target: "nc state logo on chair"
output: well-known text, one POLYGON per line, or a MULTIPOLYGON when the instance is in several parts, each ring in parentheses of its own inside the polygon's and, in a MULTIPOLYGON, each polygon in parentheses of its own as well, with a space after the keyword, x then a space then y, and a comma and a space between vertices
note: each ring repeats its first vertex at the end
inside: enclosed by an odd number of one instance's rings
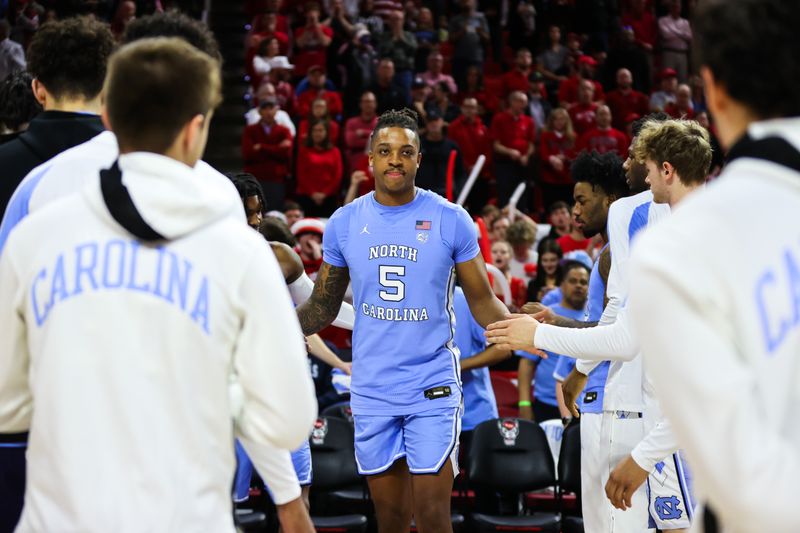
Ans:
POLYGON ((328 431, 328 424, 327 420, 322 418, 318 418, 315 423, 312 431, 311 438, 313 445, 321 445, 324 443, 325 437, 328 431))
POLYGON ((498 430, 503 438, 505 446, 514 446, 519 435, 519 422, 515 419, 507 418, 505 419, 499 419, 497 423, 498 425, 498 430))

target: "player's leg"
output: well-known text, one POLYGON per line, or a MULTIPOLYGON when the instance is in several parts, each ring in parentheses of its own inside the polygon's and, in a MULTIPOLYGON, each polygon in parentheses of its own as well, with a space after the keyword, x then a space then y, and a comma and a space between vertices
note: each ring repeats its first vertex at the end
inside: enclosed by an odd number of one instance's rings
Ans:
POLYGON ((406 451, 403 440, 403 417, 390 416, 354 415, 355 433, 355 455, 359 473, 366 476, 377 517, 379 533, 407 533, 410 527, 412 510, 411 501, 411 484, 409 471, 405 459, 406 451))
MULTIPOLYGON (((602 481, 603 495, 606 499, 607 504, 611 505, 605 494, 605 487, 610 473, 620 462, 628 457, 633 449, 641 440, 644 436, 644 421, 639 413, 633 413, 618 411, 613 413, 604 413, 609 417, 611 432, 609 436, 610 446, 605 475, 602 481)), ((650 530, 653 526, 649 519, 647 492, 646 486, 642 485, 632 496, 632 507, 624 511, 611 506, 612 512, 612 524, 614 533, 638 533, 650 530)))
POLYGON ((446 407, 412 415, 406 417, 403 429, 409 469, 412 475, 412 496, 415 521, 418 529, 421 533, 447 533, 452 531, 451 518, 451 500, 454 477, 458 472, 457 462, 461 415, 461 407, 446 407))
POLYGON ((649 488, 649 507, 650 517, 659 530, 674 533, 688 532, 694 516, 694 503, 689 473, 681 453, 677 452, 656 465, 655 471, 649 475, 647 484, 649 488))
POLYGON ((294 469, 297 475, 299 483, 301 487, 301 496, 307 508, 310 509, 309 494, 313 477, 312 472, 312 466, 310 446, 309 442, 305 441, 298 449, 291 453, 291 457, 294 469))
POLYGON ((387 471, 367 477, 370 493, 375 509, 379 533, 407 533, 410 528, 412 513, 411 479, 405 459, 400 457, 387 471))
POLYGON ((612 506, 605 495, 603 475, 607 470, 609 449, 608 433, 610 433, 610 416, 603 413, 582 413, 580 420, 581 458, 581 494, 584 529, 586 533, 609 533, 611 529, 612 506), (604 420, 607 431, 603 432, 604 420))

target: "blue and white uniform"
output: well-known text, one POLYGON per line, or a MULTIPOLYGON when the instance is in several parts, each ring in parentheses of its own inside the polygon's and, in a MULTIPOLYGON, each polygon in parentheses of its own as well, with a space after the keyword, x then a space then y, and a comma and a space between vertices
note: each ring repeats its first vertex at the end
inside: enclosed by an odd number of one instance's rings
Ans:
MULTIPOLYGON (((612 265, 609 277, 609 306, 599 328, 569 332, 548 326, 537 332, 535 340, 537 346, 554 347, 585 358, 578 365, 591 365, 591 361, 612 359, 604 402, 604 410, 612 420, 608 438, 613 441, 613 448, 624 454, 630 454, 640 467, 652 473, 643 489, 647 497, 649 526, 665 530, 689 527, 694 507, 687 469, 673 436, 668 421, 664 420, 639 356, 639 344, 632 336, 624 303, 627 296, 627 265, 631 240, 644 228, 669 214, 669 207, 652 203, 650 191, 614 202, 609 213, 609 235, 612 252, 612 265), (640 429, 631 419, 644 419, 640 429), (616 313, 615 321, 609 320, 607 315, 616 313)), ((609 472, 619 463, 618 453, 609 456, 609 472)))
MULTIPOLYGON (((470 370, 461 373, 464 401, 464 413, 462 419, 462 430, 471 431, 482 422, 498 417, 498 411, 488 368, 484 367, 470 370)), ((486 350, 486 344, 484 330, 477 322, 472 315, 462 289, 456 286, 454 294, 454 309, 456 318, 455 343, 459 350, 462 361, 486 350)))
POLYGON ((460 424, 461 388, 458 350, 453 343, 455 320, 453 301, 456 264, 472 260, 480 254, 474 224, 465 210, 428 191, 417 188, 414 200, 407 204, 393 207, 378 204, 373 192, 336 211, 327 224, 323 240, 324 261, 335 267, 348 268, 352 284, 356 317, 353 335, 353 377, 351 385, 351 402, 356 428, 356 457, 361 474, 375 474, 385 471, 399 458, 405 456, 411 473, 437 473, 449 457, 455 458, 460 424))

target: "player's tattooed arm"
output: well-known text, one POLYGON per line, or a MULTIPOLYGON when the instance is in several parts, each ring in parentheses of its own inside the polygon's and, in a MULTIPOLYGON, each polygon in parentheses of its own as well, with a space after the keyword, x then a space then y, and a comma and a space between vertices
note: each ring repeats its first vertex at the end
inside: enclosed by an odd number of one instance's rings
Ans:
POLYGON ((297 308, 297 313, 304 335, 308 336, 317 332, 331 324, 339 311, 345 293, 350 280, 348 268, 332 266, 324 261, 318 273, 311 297, 297 308))

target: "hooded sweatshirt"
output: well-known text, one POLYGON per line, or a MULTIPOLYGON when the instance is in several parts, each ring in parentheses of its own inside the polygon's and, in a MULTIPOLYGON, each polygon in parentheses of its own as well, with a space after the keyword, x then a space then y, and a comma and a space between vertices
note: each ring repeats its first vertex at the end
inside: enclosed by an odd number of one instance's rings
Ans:
POLYGON ((0 261, 0 433, 29 432, 26 501, 18 531, 234 531, 230 494, 235 466, 233 440, 237 436, 257 461, 265 447, 294 449, 306 438, 317 412, 313 384, 309 376, 302 335, 278 264, 264 239, 232 215, 242 207, 229 182, 218 174, 197 172, 176 160, 150 153, 133 153, 120 156, 121 183, 126 187, 136 211, 164 240, 150 242, 138 241, 111 216, 98 178, 86 178, 80 192, 55 200, 24 219, 9 236, 0 261))

